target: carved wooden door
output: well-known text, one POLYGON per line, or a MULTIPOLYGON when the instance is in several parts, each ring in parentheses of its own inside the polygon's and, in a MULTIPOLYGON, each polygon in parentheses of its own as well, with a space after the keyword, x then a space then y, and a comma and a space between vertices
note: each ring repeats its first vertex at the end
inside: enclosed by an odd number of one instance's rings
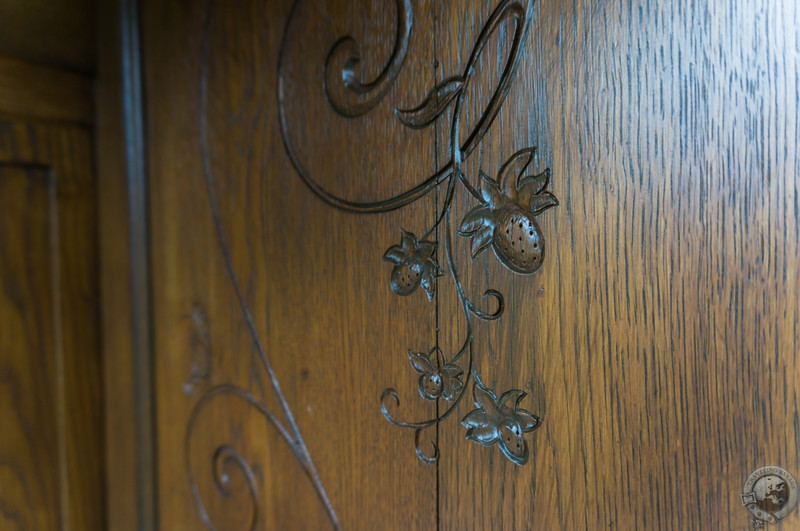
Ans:
POLYGON ((226 2, 144 1, 143 31, 148 131, 158 519, 161 528, 274 529, 549 529, 748 528, 750 515, 740 496, 749 473, 765 464, 800 473, 798 442, 798 251, 798 10, 793 2, 727 3, 507 0, 226 2))

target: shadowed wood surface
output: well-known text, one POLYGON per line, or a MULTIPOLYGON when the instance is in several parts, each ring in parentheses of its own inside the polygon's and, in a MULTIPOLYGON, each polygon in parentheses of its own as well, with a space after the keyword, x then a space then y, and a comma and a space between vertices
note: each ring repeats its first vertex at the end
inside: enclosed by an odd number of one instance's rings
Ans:
POLYGON ((3 288, 0 292, 0 319, 4 326, 0 341, 0 407, 3 413, 3 427, 0 440, 0 477, 3 487, 0 497, 0 526, 4 529, 55 529, 61 521, 59 494, 60 485, 57 389, 59 357, 57 330, 57 295, 54 286, 56 263, 52 245, 56 242, 51 216, 56 213, 52 199, 53 188, 47 171, 41 168, 0 167, 0 209, 4 214, 0 220, 0 245, 2 260, 0 267, 3 288))
POLYGON ((0 124, 0 195, 3 239, 0 252, 3 257, 2 342, 2 379, 4 388, 2 452, 3 474, 12 469, 16 479, 3 479, 1 528, 50 529, 60 526, 72 529, 100 529, 104 524, 101 366, 97 320, 97 259, 93 165, 90 132, 83 127, 34 124, 3 119, 0 124))
MULTIPOLYGON (((325 60, 338 38, 349 34, 361 47, 361 80, 376 79, 393 52, 397 12, 379 2, 298 3, 289 27, 290 5, 186 2, 145 2, 144 32, 147 86, 158 441, 159 518, 163 529, 197 528, 203 515, 218 528, 298 528, 322 528, 331 522, 302 468, 309 456, 343 528, 540 529, 748 529, 750 516, 739 496, 750 472, 770 463, 800 475, 798 398, 800 335, 800 212, 798 190, 798 8, 791 2, 690 4, 686 2, 541 2, 536 5, 517 75, 496 120, 462 169, 476 187, 480 170, 495 178, 502 163, 523 147, 538 146, 535 170, 552 169, 551 189, 561 204, 536 218, 548 247, 542 268, 530 276, 514 275, 489 249, 471 261, 468 239, 453 233, 455 262, 472 301, 491 288, 506 295, 503 317, 474 326, 475 369, 497 394, 516 387, 529 393, 520 405, 545 419, 540 429, 526 436, 532 454, 527 465, 515 466, 497 450, 468 442, 458 421, 471 410, 471 389, 452 417, 423 435, 422 451, 438 443, 440 463, 427 467, 414 454, 413 431, 391 427, 379 413, 380 390, 394 386, 402 400, 396 412, 403 420, 433 416, 435 404, 421 400, 406 351, 426 352, 436 343, 450 357, 468 333, 454 287, 446 274, 433 304, 420 292, 398 298, 389 289, 390 266, 380 256, 400 239, 400 228, 423 234, 446 197, 443 187, 401 210, 367 217, 343 212, 319 201, 302 182, 287 155, 293 155, 322 188, 354 201, 376 201, 412 188, 449 159, 451 109, 435 125, 418 131, 401 126, 392 108, 414 108, 437 83, 463 72, 474 43, 497 3, 454 0, 416 3, 406 62, 384 99, 365 115, 347 119, 333 109, 325 93, 325 60), (297 423, 289 445, 258 408, 262 404, 288 432, 297 423), (285 60, 282 99, 278 99, 278 60, 285 60), (288 131, 288 154, 279 130, 281 116, 288 131)), ((467 131, 479 120, 498 83, 514 31, 511 25, 493 35, 479 61, 462 110, 467 131)), ((459 191, 450 211, 455 228, 477 200, 459 191)), ((787 529, 800 523, 796 511, 783 522, 787 529)), ((445 224, 431 237, 443 242, 445 224)), ((448 268, 440 247, 437 262, 448 268)))
MULTIPOLYGON (((0 5, 0 54, 16 57, 26 61, 86 72, 94 71, 96 50, 94 38, 97 21, 96 4, 103 4, 92 0, 4 0, 0 5)), ((100 18, 100 24, 109 23, 110 19, 100 18)))

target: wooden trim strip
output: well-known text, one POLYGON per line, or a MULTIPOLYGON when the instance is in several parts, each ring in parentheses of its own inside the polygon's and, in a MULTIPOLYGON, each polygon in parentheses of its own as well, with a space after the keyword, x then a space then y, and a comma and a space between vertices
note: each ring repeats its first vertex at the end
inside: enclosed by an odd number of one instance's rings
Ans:
POLYGON ((0 56, 0 114, 29 119, 62 121, 92 124, 94 120, 92 80, 87 76, 56 68, 42 66, 3 56, 0 56))
POLYGON ((148 219, 145 129, 140 34, 140 9, 139 0, 121 0, 121 43, 122 81, 129 211, 131 274, 132 332, 133 338, 136 419, 137 503, 140 529, 155 529, 157 520, 157 506, 155 414, 155 401, 153 397, 153 372, 150 316, 149 227, 148 219))
POLYGON ((101 251, 106 411, 108 514, 109 528, 118 530, 157 529, 154 403, 152 380, 148 220, 144 126, 140 54, 139 5, 138 0, 112 0, 98 4, 100 20, 114 21, 98 27, 97 139, 101 232, 101 251))

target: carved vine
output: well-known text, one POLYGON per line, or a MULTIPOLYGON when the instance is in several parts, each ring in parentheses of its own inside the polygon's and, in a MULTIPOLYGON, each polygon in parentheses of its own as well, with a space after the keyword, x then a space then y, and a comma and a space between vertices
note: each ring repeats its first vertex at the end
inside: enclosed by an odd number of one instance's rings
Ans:
MULTIPOLYGON (((457 292, 468 330, 461 347, 449 357, 435 344, 428 353, 409 352, 410 364, 419 376, 419 393, 424 400, 446 400, 446 409, 434 418, 412 421, 398 419, 389 409, 401 405, 398 393, 392 388, 385 389, 381 396, 381 409, 387 420, 397 426, 414 430, 416 452, 423 462, 434 463, 438 458, 438 449, 434 443, 432 454, 427 454, 420 448, 420 435, 423 430, 439 424, 453 413, 464 396, 470 379, 474 380, 472 396, 476 408, 460 421, 467 429, 466 438, 486 446, 497 445, 505 456, 518 465, 526 463, 529 455, 525 435, 540 426, 541 419, 518 406, 526 393, 515 389, 507 391, 499 398, 483 385, 473 363, 473 319, 488 321, 499 319, 504 309, 504 296, 496 290, 486 290, 484 297, 496 300, 497 309, 487 313, 465 294, 453 254, 451 206, 456 193, 467 193, 477 203, 457 225, 458 235, 470 239, 473 258, 490 246, 501 263, 516 274, 531 274, 540 268, 545 256, 545 239, 535 218, 559 202, 547 189, 551 178, 550 169, 534 175, 529 172, 536 148, 525 148, 510 156, 494 178, 481 173, 476 184, 466 176, 462 166, 490 128, 514 80, 529 26, 534 1, 502 0, 484 24, 462 73, 448 78, 431 89, 423 102, 412 110, 395 109, 396 118, 405 126, 415 129, 425 128, 438 121, 449 107, 453 108, 450 130, 450 159, 436 171, 408 190, 381 201, 356 202, 334 194, 319 184, 305 168, 293 145, 285 105, 289 92, 284 73, 286 66, 282 55, 279 70, 278 95, 281 131, 287 153, 301 179, 320 199, 337 208, 354 213, 379 213, 401 208, 416 201, 441 185, 446 185, 445 199, 436 220, 421 237, 411 231, 401 230, 400 242, 387 250, 383 257, 392 264, 389 286, 397 294, 406 297, 421 287, 431 301, 444 270, 435 258, 440 243, 431 239, 442 223, 447 270, 457 292), (462 145, 461 110, 480 57, 493 34, 506 22, 513 23, 513 36, 499 82, 483 113, 462 145)), ((387 85, 400 71, 408 44, 413 17, 409 1, 397 0, 399 20, 394 52, 377 80, 371 83, 362 83, 354 72, 359 60, 358 49, 350 37, 344 37, 332 48, 325 65, 325 88, 330 106, 346 117, 361 115, 378 103, 387 93, 387 85)))
MULTIPOLYGON (((419 380, 419 393, 424 400, 444 400, 448 405, 438 417, 416 421, 399 420, 389 410, 401 404, 396 390, 387 387, 381 395, 381 411, 392 424, 414 430, 416 454, 427 464, 438 460, 438 449, 434 443, 432 456, 424 453, 420 446, 420 433, 450 417, 466 393, 471 378, 474 408, 461 419, 468 439, 485 446, 497 445, 503 454, 515 464, 524 464, 530 455, 524 435, 536 429, 542 420, 519 406, 526 393, 513 388, 499 397, 483 384, 474 366, 473 319, 492 321, 504 314, 504 296, 496 290, 487 290, 483 297, 496 300, 496 310, 486 313, 465 294, 453 254, 451 206, 456 193, 467 193, 476 204, 455 227, 459 236, 470 239, 472 257, 491 247, 502 264, 517 274, 531 274, 539 268, 544 260, 545 243, 535 217, 559 203, 548 190, 550 170, 534 175, 527 173, 536 149, 528 147, 512 154, 494 178, 481 174, 476 185, 465 174, 461 166, 480 143, 500 109, 515 76, 535 0, 502 0, 484 25, 461 75, 450 77, 431 89, 424 101, 414 109, 394 111, 400 124, 417 130, 439 121, 448 107, 453 108, 450 132, 450 159, 415 186, 391 198, 373 202, 355 202, 331 193, 315 181, 304 167, 293 146, 285 106, 288 94, 285 51, 301 0, 295 1, 284 31, 278 70, 278 106, 281 132, 286 152, 302 180, 320 199, 337 208, 354 213, 382 213, 409 205, 443 184, 447 188, 440 214, 421 238, 408 231, 401 231, 400 241, 385 252, 384 258, 391 263, 390 286, 397 295, 409 295, 421 287, 432 300, 438 280, 446 273, 435 258, 440 242, 430 239, 442 226, 447 270, 457 292, 466 323, 466 336, 460 348, 449 357, 436 345, 427 352, 409 352, 409 361, 419 380), (478 60, 494 32, 506 21, 513 22, 514 32, 500 80, 485 110, 462 144, 461 109, 478 60)), ((341 527, 274 372, 235 271, 215 189, 215 175, 210 162, 206 110, 208 102, 208 65, 212 0, 208 1, 201 86, 201 144, 209 202, 225 265, 257 353, 279 403, 283 421, 261 399, 245 389, 228 383, 204 387, 194 407, 185 434, 186 467, 192 493, 203 523, 212 530, 214 526, 203 502, 190 461, 193 433, 198 420, 209 404, 224 397, 240 401, 263 416, 293 453, 324 506, 335 529, 341 527)), ((393 55, 376 79, 367 82, 359 77, 360 46, 349 35, 339 39, 329 51, 324 67, 325 93, 331 106, 343 117, 360 117, 382 101, 402 67, 413 28, 412 0, 395 0, 398 19, 393 55)), ((258 523, 258 479, 248 460, 231 444, 222 444, 209 456, 213 482, 219 495, 230 497, 230 472, 237 468, 245 480, 251 499, 250 529, 258 523)), ((199 380, 191 377, 189 390, 196 391, 199 380)))

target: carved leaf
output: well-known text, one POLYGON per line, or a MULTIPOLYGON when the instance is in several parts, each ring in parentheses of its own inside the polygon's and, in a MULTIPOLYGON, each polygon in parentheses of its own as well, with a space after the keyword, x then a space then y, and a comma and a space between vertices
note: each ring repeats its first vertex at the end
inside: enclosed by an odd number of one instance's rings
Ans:
POLYGON ((502 394, 500 398, 498 403, 500 408, 504 410, 512 411, 516 406, 526 395, 526 393, 520 390, 516 389, 512 389, 502 394))
POLYGON ((423 374, 432 371, 433 367, 431 361, 427 355, 421 353, 417 353, 409 351, 408 353, 408 357, 411 364, 416 371, 423 374))
POLYGON ((493 208, 499 206, 501 199, 500 188, 497 182, 481 172, 482 181, 481 186, 481 195, 486 203, 493 208))
POLYGON ((461 421, 462 425, 469 428, 477 428, 485 426, 491 424, 491 421, 487 415, 486 412, 480 409, 476 409, 467 414, 461 421))
POLYGON ((460 77, 453 77, 443 81, 432 89, 428 94, 424 102, 416 108, 407 110, 395 109, 395 113, 402 123, 409 127, 417 129, 426 127, 436 119, 446 108, 458 94, 463 86, 464 79, 460 77))
POLYGON ((477 379, 473 389, 473 400, 476 408, 484 410, 487 415, 492 416, 496 416, 498 413, 497 399, 495 394, 490 390, 483 386, 477 379))
POLYGON ((435 294, 436 287, 436 283, 435 278, 431 272, 426 271, 421 279, 420 284, 425 292, 429 301, 432 301, 435 294))
POLYGON ((465 236, 469 235, 478 230, 486 225, 491 223, 492 218, 490 210, 483 206, 479 206, 472 209, 464 218, 459 228, 459 234, 465 236))
POLYGON ((473 441, 485 446, 490 446, 499 440, 499 432, 496 427, 489 425, 486 425, 468 429, 465 438, 473 441))
POLYGON ((471 252, 471 256, 473 259, 485 249, 489 246, 493 238, 493 230, 489 227, 485 227, 473 234, 472 239, 471 252))
POLYGON ((405 259, 405 253, 400 246, 396 246, 391 247, 387 250, 383 256, 383 260, 389 261, 393 263, 398 264, 402 263, 405 259))
POLYGON ((516 420, 519 422, 520 426, 524 432, 530 432, 539 427, 541 423, 541 418, 533 414, 526 410, 519 408, 515 409, 516 420))
POLYGON ((464 385, 462 381, 456 377, 454 378, 448 378, 445 383, 442 395, 444 399, 451 402, 456 399, 459 394, 463 388, 464 385))
POLYGON ((549 192, 543 192, 536 195, 531 198, 530 211, 536 216, 548 208, 559 205, 557 198, 549 192))
POLYGON ((485 446, 489 446, 500 440, 500 433, 495 421, 482 409, 478 409, 470 412, 462 419, 461 424, 468 428, 465 438, 471 440, 485 446))
POLYGON ((524 193, 529 194, 529 197, 540 193, 546 188, 549 182, 551 174, 550 170, 548 168, 540 174, 533 176, 528 176, 521 178, 518 184, 518 188, 521 196, 524 193))
POLYGON ((401 229, 402 236, 401 241, 401 246, 404 251, 409 252, 414 250, 417 246, 417 239, 415 235, 405 230, 401 229))
POLYGON ((461 368, 452 364, 445 364, 441 370, 441 374, 443 375, 444 385, 442 396, 445 400, 452 401, 454 400, 464 387, 464 383, 460 379, 460 375, 464 372, 461 368))
POLYGON ((424 260, 432 257, 436 249, 436 244, 426 241, 418 242, 416 253, 419 258, 424 260))
POLYGON ((532 160, 536 151, 536 147, 529 147, 521 150, 512 155, 501 168, 498 175, 498 181, 505 195, 511 198, 516 198, 517 180, 527 168, 532 160))

